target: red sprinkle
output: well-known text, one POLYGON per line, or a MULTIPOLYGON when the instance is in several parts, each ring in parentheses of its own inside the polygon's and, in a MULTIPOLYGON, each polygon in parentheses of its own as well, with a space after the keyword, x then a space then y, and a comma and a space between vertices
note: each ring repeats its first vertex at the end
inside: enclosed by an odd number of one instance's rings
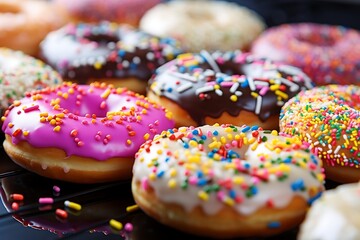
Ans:
POLYGON ((22 194, 11 194, 10 197, 15 201, 23 201, 24 197, 22 194))
POLYGON ((17 202, 13 202, 11 206, 11 208, 15 211, 19 209, 19 204, 17 202))
POLYGON ((55 212, 57 216, 63 219, 66 219, 68 217, 68 213, 64 210, 60 209, 56 209, 56 212, 55 212))

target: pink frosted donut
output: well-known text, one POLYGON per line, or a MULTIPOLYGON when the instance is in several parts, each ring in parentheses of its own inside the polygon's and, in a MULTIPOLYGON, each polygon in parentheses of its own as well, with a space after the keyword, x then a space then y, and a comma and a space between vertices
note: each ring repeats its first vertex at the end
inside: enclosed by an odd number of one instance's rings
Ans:
POLYGON ((4 146, 6 152, 16 163, 31 171, 47 177, 73 182, 86 183, 102 182, 130 178, 135 153, 143 142, 164 130, 174 126, 171 116, 165 109, 149 101, 144 97, 133 92, 97 83, 90 85, 80 85, 65 83, 60 86, 35 92, 18 101, 14 102, 4 114, 2 128, 6 135, 4 146))
POLYGON ((54 0, 55 4, 65 9, 69 14, 73 21, 78 22, 97 22, 105 20, 111 21, 119 23, 126 23, 135 26, 139 24, 140 19, 147 10, 155 6, 160 0, 93 0, 79 0, 75 1, 71 0, 54 0))
POLYGON ((257 55, 278 61, 283 61, 289 64, 301 68, 317 85, 324 85, 333 83, 338 84, 360 84, 360 33, 355 30, 337 26, 303 23, 300 24, 286 24, 268 29, 255 41, 252 47, 252 52, 257 55))

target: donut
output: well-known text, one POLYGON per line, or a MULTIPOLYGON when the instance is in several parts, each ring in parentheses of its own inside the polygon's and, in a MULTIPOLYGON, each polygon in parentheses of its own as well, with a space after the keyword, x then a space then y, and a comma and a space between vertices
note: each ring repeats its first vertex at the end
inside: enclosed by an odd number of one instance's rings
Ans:
POLYGON ((34 90, 38 90, 46 87, 61 84, 62 80, 61 76, 50 67, 39 60, 20 52, 5 48, 0 48, 0 113, 2 114, 4 110, 10 106, 14 101, 24 97, 25 92, 34 90))
POLYGON ((21 0, 0 0, 0 46, 22 51, 29 55, 36 56, 39 50, 39 45, 43 38, 50 32, 64 25, 67 20, 65 13, 58 9, 52 6, 49 2, 29 0, 25 1, 21 0))
POLYGON ((23 167, 42 176, 71 182, 84 183, 92 183, 110 181, 130 178, 135 153, 144 141, 158 133, 174 126, 170 113, 161 107, 149 101, 143 96, 122 88, 114 88, 105 84, 95 83, 88 85, 79 85, 67 82, 60 86, 35 92, 18 101, 14 102, 5 113, 2 119, 3 125, 2 129, 5 133, 4 150, 14 162, 23 167))
POLYGON ((217 123, 227 123, 237 125, 258 125, 265 129, 278 129, 280 109, 284 102, 303 89, 313 88, 312 81, 301 71, 294 67, 276 63, 262 59, 258 59, 247 53, 236 52, 215 52, 211 54, 205 51, 198 54, 182 54, 172 61, 159 68, 149 82, 148 98, 165 107, 174 114, 176 126, 198 126, 217 123))
POLYGON ((77 22, 81 23, 86 22, 91 22, 96 23, 105 20, 118 23, 124 23, 129 24, 134 26, 138 26, 140 19, 146 11, 161 1, 159 0, 108 0, 104 1, 98 0, 83 0, 79 1, 63 0, 53 0, 54 4, 59 7, 65 9, 69 14, 72 22, 77 22))
POLYGON ((345 85, 350 84, 360 85, 360 48, 358 43, 360 42, 360 33, 356 30, 339 26, 327 25, 311 23, 300 23, 296 24, 286 24, 270 28, 260 35, 253 44, 251 50, 255 55, 268 58, 277 61, 281 61, 300 68, 318 85, 337 84, 345 85))
POLYGON ((223 1, 171 1, 159 4, 154 7, 145 13, 140 22, 140 29, 156 36, 165 37, 172 37, 180 41, 184 49, 189 52, 198 52, 204 49, 208 51, 213 51, 220 50, 224 51, 241 49, 242 50, 248 49, 251 42, 265 29, 265 24, 259 15, 249 9, 236 4, 223 1))
POLYGON ((285 133, 298 136, 303 140, 309 143, 311 148, 324 163, 324 167, 327 178, 342 183, 360 181, 360 169, 358 144, 360 140, 360 116, 359 112, 360 94, 360 87, 352 85, 329 85, 319 87, 300 93, 296 96, 288 101, 282 108, 280 116, 280 130, 285 133))
POLYGON ((246 236, 264 236, 279 233, 300 224, 305 216, 307 206, 323 192, 323 176, 320 162, 298 138, 290 138, 278 136, 275 130, 263 130, 257 126, 207 125, 196 128, 192 127, 186 127, 165 131, 151 140, 146 141, 137 153, 133 169, 132 190, 134 198, 139 207, 152 217, 165 224, 183 231, 214 238, 224 238, 246 236))
POLYGON ((147 82, 157 67, 172 59, 178 55, 181 51, 176 41, 168 38, 160 38, 152 36, 127 25, 118 25, 114 23, 106 22, 102 22, 97 24, 69 24, 60 29, 49 34, 41 44, 41 53, 42 59, 56 69, 66 80, 84 84, 96 81, 112 84, 118 87, 126 87, 130 90, 140 93, 145 93, 147 82))
POLYGON ((312 206, 308 212, 305 220, 301 226, 298 238, 300 240, 333 240, 337 239, 350 240, 360 239, 360 215, 356 213, 360 212, 360 183, 353 183, 351 184, 346 184, 338 186, 336 189, 326 191, 312 206))

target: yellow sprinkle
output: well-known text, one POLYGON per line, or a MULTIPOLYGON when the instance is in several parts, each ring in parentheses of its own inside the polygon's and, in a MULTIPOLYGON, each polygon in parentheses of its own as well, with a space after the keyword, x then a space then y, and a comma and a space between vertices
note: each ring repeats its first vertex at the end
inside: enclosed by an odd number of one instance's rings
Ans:
POLYGON ((133 144, 131 143, 133 142, 129 139, 125 142, 129 145, 133 144))
POLYGON ((237 176, 233 178, 233 181, 234 183, 239 185, 243 183, 244 182, 244 178, 242 177, 237 176))
POLYGON ((23 135, 26 136, 30 135, 29 134, 29 131, 23 131, 23 135))
POLYGON ((151 134, 148 133, 144 134, 144 138, 143 136, 144 140, 148 140, 150 136, 150 135, 151 134))
POLYGON ((231 101, 236 102, 238 99, 239 98, 235 95, 231 95, 230 98, 231 101))
POLYGON ((59 126, 57 126, 53 128, 53 131, 58 132, 60 131, 61 127, 59 126))
POLYGON ((65 201, 64 204, 66 207, 73 209, 77 211, 79 211, 83 208, 82 207, 80 204, 73 202, 69 201, 65 201))
POLYGON ((14 106, 20 106, 21 104, 21 102, 17 100, 16 99, 13 103, 14 106))
POLYGON ((102 63, 100 62, 95 62, 94 64, 94 68, 98 70, 101 69, 102 65, 102 63))
POLYGON ((50 122, 51 125, 56 125, 56 119, 51 119, 50 122))
POLYGON ((229 206, 233 206, 235 203, 233 199, 228 197, 227 197, 222 201, 225 201, 223 202, 229 206))
POLYGON ((150 181, 151 180, 155 180, 156 178, 156 174, 154 173, 150 173, 149 176, 150 181))
POLYGON ((134 204, 136 205, 133 205, 126 207, 126 211, 129 212, 133 212, 139 209, 138 205, 134 204))
POLYGON ((122 230, 123 226, 122 223, 114 219, 111 219, 109 222, 110 226, 117 230, 122 230))
POLYGON ((175 177, 177 174, 177 172, 175 168, 171 168, 173 169, 170 169, 170 175, 171 177, 175 177))
POLYGON ((170 179, 168 182, 168 187, 171 188, 175 188, 177 184, 175 179, 170 179))
POLYGON ((107 96, 109 96, 111 92, 110 89, 106 89, 104 93, 102 93, 101 98, 105 99, 109 97, 107 96))
POLYGON ((251 150, 254 151, 255 151, 258 146, 258 143, 256 142, 251 146, 251 150))
POLYGON ((45 117, 41 117, 40 120, 40 122, 44 123, 45 121, 46 123, 46 118, 45 117))
POLYGON ((62 96, 65 100, 66 99, 68 98, 68 93, 63 93, 62 96))
POLYGON ((271 134, 275 136, 278 136, 278 132, 276 130, 272 130, 271 134))
POLYGON ((6 119, 5 115, 4 117, 3 115, 1 118, 1 122, 2 120, 4 122, 6 119))
POLYGON ((11 128, 15 125, 13 123, 9 123, 8 126, 10 128, 11 128))
POLYGON ((41 114, 40 112, 40 117, 48 117, 48 113, 46 112, 42 112, 41 114))
POLYGON ((259 94, 255 92, 251 92, 251 96, 255 98, 256 98, 260 95, 259 94))
POLYGON ((202 191, 200 191, 198 192, 198 196, 201 200, 206 201, 208 201, 209 197, 209 196, 206 192, 202 191))
POLYGON ((288 99, 288 94, 285 93, 279 90, 276 90, 275 93, 277 95, 284 99, 288 99))
POLYGON ((193 156, 189 156, 188 161, 191 163, 200 163, 200 159, 201 160, 199 156, 197 156, 191 155, 193 156))
POLYGON ((255 142, 256 140, 257 139, 253 137, 247 141, 249 142, 247 143, 251 144, 255 142))

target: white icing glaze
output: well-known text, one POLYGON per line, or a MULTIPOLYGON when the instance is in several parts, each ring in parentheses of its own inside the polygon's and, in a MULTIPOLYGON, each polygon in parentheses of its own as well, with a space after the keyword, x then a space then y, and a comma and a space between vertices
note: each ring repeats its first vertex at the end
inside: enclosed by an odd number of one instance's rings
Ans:
POLYGON ((301 145, 298 140, 273 135, 268 132, 253 130, 249 130, 243 133, 245 127, 221 126, 204 126, 199 128, 181 128, 174 134, 168 131, 154 138, 153 142, 148 142, 144 144, 136 156, 136 160, 133 169, 134 181, 141 181, 143 190, 147 190, 147 186, 151 186, 160 201, 179 204, 187 211, 191 211, 194 207, 199 206, 209 215, 216 213, 226 205, 233 207, 240 214, 248 215, 260 208, 270 204, 277 208, 286 207, 295 195, 308 200, 323 190, 322 182, 323 178, 319 161, 316 157, 305 150, 306 146, 301 145), (228 154, 235 156, 229 157, 224 161, 208 155, 214 148, 214 141, 220 144, 217 149, 225 147, 228 154), (304 189, 294 191, 292 187, 296 181, 301 182, 304 189), (206 193, 206 189, 217 186, 219 190, 206 193), (204 140, 203 146, 205 150, 201 151, 198 143, 200 139, 204 140), (173 136, 185 135, 180 139, 174 141, 173 136), (278 152, 269 149, 276 147, 284 149, 278 152), (180 187, 187 181, 189 182, 186 189, 180 187), (237 148, 242 140, 246 144, 237 148), (196 135, 196 131, 202 132, 202 136, 196 135), (225 186, 226 180, 230 185, 229 189, 225 186), (280 180, 281 176, 287 175, 287 178, 280 180), (184 144, 189 147, 184 149, 184 144), (251 197, 246 197, 250 193, 251 197), (238 154, 239 158, 234 157, 238 154), (217 136, 213 135, 218 132, 217 136))
POLYGON ((360 183, 356 183, 354 184, 348 184, 339 186, 335 189, 326 191, 322 197, 314 203, 307 215, 305 220, 300 229, 299 240, 336 240, 340 239, 345 240, 353 240, 360 239, 360 183))
POLYGON ((159 4, 148 11, 141 20, 140 24, 140 28, 147 32, 157 36, 169 37, 170 36, 179 40, 189 52, 193 52, 205 49, 210 51, 217 50, 221 50, 225 51, 229 50, 242 49, 250 44, 264 29, 265 25, 258 15, 249 9, 240 6, 234 3, 219 1, 171 1, 171 2, 159 4))

